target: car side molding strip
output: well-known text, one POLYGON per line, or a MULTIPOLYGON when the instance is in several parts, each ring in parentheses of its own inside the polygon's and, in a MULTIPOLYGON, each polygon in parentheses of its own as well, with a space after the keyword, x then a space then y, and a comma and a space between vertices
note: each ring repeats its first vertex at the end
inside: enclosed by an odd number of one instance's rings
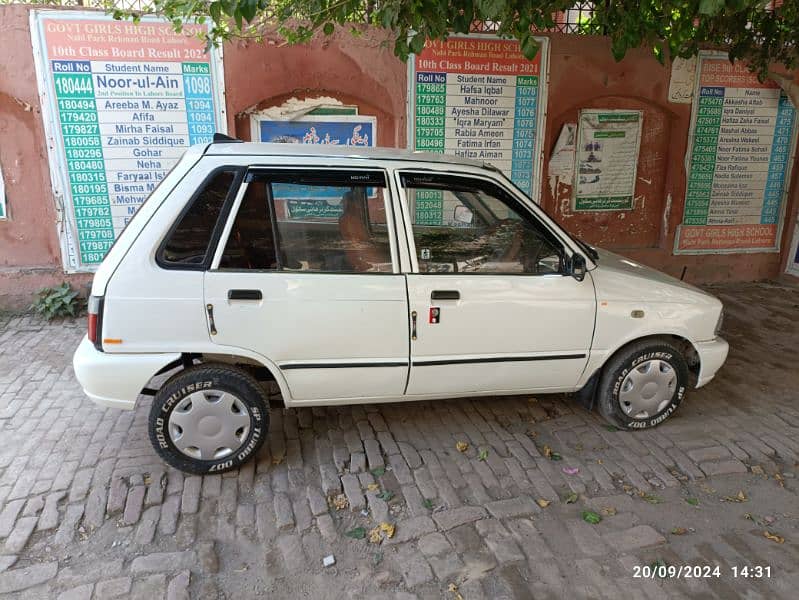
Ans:
POLYGON ((349 368, 400 367, 409 367, 408 362, 373 362, 369 363, 294 363, 279 365, 280 370, 305 369, 345 368, 349 368))
POLYGON ((548 355, 526 356, 496 357, 461 359, 453 359, 431 360, 414 361, 411 366, 430 366, 460 364, 494 363, 505 362, 523 362, 576 359, 581 359, 586 358, 586 354, 571 354, 567 355, 548 355))
MULTIPOLYGON (((586 358, 587 354, 568 354, 566 355, 545 355, 527 356, 493 357, 461 359, 423 360, 413 362, 411 366, 432 366, 462 364, 495 363, 504 362, 524 362, 558 360, 582 359, 586 358)), ((312 369, 365 368, 409 367, 409 362, 363 362, 361 363, 292 363, 279 365, 280 370, 312 369)))

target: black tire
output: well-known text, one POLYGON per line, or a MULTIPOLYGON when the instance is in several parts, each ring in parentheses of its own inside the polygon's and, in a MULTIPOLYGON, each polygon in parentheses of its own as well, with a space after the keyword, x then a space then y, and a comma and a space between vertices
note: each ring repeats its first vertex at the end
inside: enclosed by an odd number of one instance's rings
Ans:
POLYGON ((256 454, 267 438, 269 427, 269 405, 267 395, 255 379, 245 371, 233 366, 222 364, 201 364, 181 371, 164 383, 154 398, 150 411, 148 425, 150 440, 156 452, 170 465, 182 471, 194 474, 207 474, 220 473, 238 468, 256 454), (249 413, 250 421, 249 431, 238 449, 220 459, 204 460, 187 455, 176 447, 168 431, 169 418, 172 413, 188 395, 204 389, 223 391, 234 395, 249 413))
POLYGON ((634 343, 616 353, 604 367, 597 391, 597 404, 601 415, 611 424, 622 429, 645 429, 654 427, 668 418, 677 408, 685 396, 689 380, 689 372, 687 363, 679 348, 666 340, 656 339, 634 343), (655 414, 640 418, 635 418, 624 412, 619 397, 622 384, 630 371, 650 359, 658 359, 669 364, 677 377, 675 388, 667 405, 655 414))

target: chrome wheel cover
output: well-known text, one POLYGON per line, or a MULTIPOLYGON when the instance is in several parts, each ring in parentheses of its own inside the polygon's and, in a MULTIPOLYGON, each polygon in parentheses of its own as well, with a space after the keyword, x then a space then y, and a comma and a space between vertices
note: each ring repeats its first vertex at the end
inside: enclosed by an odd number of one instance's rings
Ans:
POLYGON ((168 420, 168 433, 172 442, 181 453, 193 459, 204 460, 217 460, 232 455, 243 445, 249 434, 251 427, 251 418, 248 409, 240 399, 231 393, 212 389, 207 389, 190 394, 181 400, 172 411, 168 420))
POLYGON ((620 388, 618 400, 622 411, 628 416, 635 419, 641 419, 653 417, 667 407, 673 398, 677 385, 677 373, 673 366, 667 362, 659 359, 652 359, 641 363, 635 367, 625 376, 620 388))

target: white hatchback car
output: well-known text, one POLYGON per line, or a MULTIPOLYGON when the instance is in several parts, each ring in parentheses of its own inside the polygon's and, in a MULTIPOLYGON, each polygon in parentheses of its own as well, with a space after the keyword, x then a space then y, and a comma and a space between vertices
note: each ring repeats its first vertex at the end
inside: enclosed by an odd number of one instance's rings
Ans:
POLYGON ((286 407, 439 399, 463 396, 576 392, 614 425, 626 429, 654 427, 674 412, 689 387, 701 387, 712 379, 727 357, 728 344, 718 335, 722 317, 721 301, 698 289, 619 256, 593 248, 569 235, 496 169, 486 164, 441 155, 346 147, 241 143, 222 136, 213 145, 191 147, 126 227, 95 275, 89 305, 89 331, 74 355, 74 370, 87 395, 100 405, 132 410, 141 394, 154 395, 148 431, 156 451, 172 466, 193 473, 222 472, 239 466, 255 454, 268 434, 267 380, 277 383, 286 407), (150 380, 175 371, 156 391, 150 380))

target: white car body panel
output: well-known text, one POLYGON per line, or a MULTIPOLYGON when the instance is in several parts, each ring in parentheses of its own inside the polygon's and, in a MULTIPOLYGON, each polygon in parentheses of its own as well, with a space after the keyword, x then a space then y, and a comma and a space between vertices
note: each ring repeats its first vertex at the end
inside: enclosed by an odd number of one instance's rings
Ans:
POLYGON ((136 400, 147 383, 160 369, 180 358, 180 353, 160 354, 130 354, 122 355, 99 352, 85 335, 74 354, 73 362, 75 373, 87 396, 99 405, 119 409, 131 410, 135 408, 136 400))
POLYGON ((575 386, 587 362, 594 325, 595 299, 590 277, 581 282, 561 275, 521 276, 495 275, 422 274, 408 276, 409 310, 418 312, 417 338, 412 344, 412 366, 407 394, 444 393, 459 395, 482 391, 507 392, 537 389, 542 390, 575 386), (459 291, 459 300, 430 300, 433 290, 459 291), (429 324, 429 311, 432 305, 440 309, 440 323, 429 324))
POLYGON ((406 384, 408 369, 408 334, 405 277, 401 275, 329 275, 314 273, 273 273, 208 271, 206 275, 206 303, 213 304, 217 334, 211 337, 214 343, 251 349, 277 363, 285 378, 293 401, 327 398, 401 396, 406 384), (230 289, 260 289, 264 297, 261 301, 227 300, 230 289), (335 366, 342 364, 356 365, 362 363, 368 366, 361 368, 344 368, 335 366), (369 363, 393 365, 384 367, 369 367, 369 363))
POLYGON ((419 274, 408 212, 399 178, 399 171, 430 171, 488 179, 505 188, 561 241, 567 255, 586 252, 526 196, 510 185, 505 177, 475 161, 397 151, 289 145, 234 143, 191 148, 127 227, 96 273, 91 293, 104 298, 101 338, 116 340, 99 351, 86 339, 74 354, 75 372, 85 391, 95 402, 119 408, 133 408, 140 392, 160 369, 185 353, 257 363, 272 371, 287 406, 333 405, 531 392, 569 392, 581 389, 613 353, 629 342, 653 335, 674 335, 691 342, 700 359, 697 387, 711 380, 726 358, 728 346, 714 331, 722 303, 699 289, 605 251, 596 263, 586 256, 589 272, 582 282, 565 275, 523 275, 419 274), (158 247, 198 186, 214 168, 230 165, 306 168, 384 169, 387 174, 387 195, 393 274, 351 274, 215 270, 240 197, 239 193, 210 271, 165 269, 155 262, 158 247), (230 289, 260 289, 264 297, 257 301, 229 301, 230 289), (460 300, 430 300, 431 290, 459 290, 460 300), (427 323, 430 306, 442 308, 440 324, 427 323), (217 334, 211 334, 205 305, 212 304, 217 334), (411 341, 411 312, 417 312, 417 338, 411 341), (456 364, 412 365, 424 361, 456 364))

